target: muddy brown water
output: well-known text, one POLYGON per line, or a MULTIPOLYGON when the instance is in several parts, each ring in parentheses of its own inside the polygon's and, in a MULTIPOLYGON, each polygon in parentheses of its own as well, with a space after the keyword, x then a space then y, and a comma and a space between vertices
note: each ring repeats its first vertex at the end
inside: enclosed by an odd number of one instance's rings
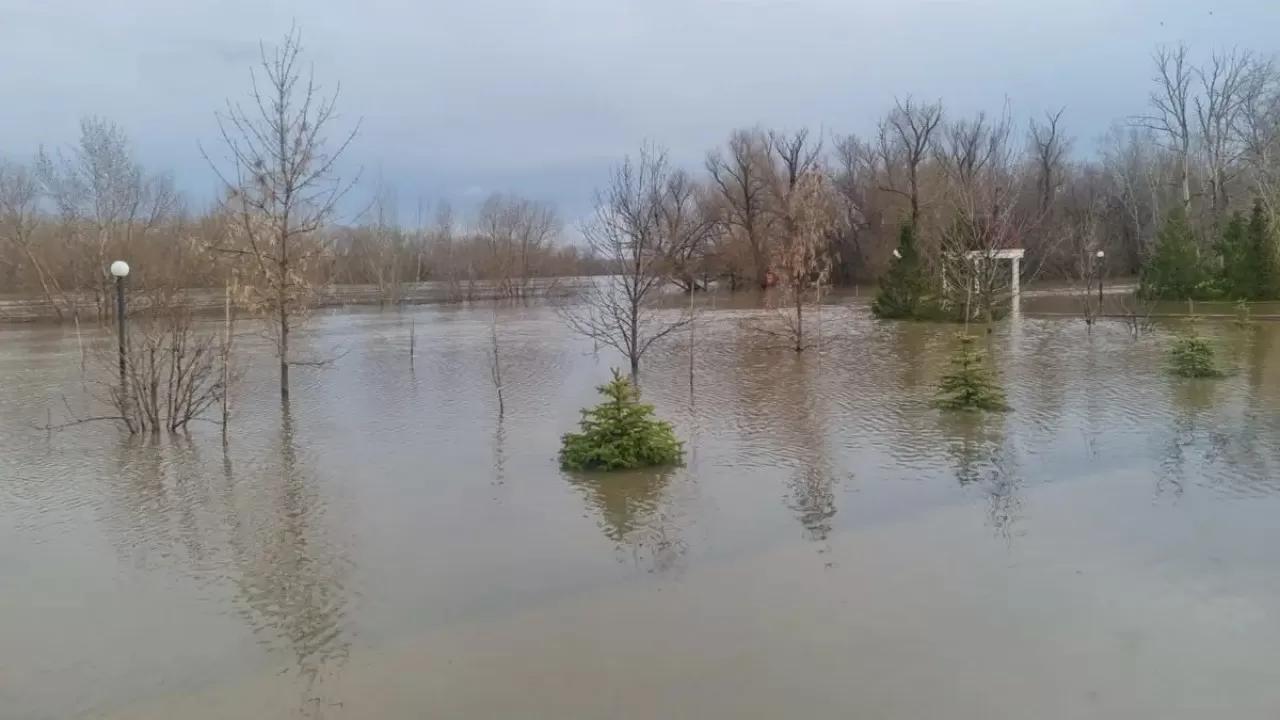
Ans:
POLYGON ((1133 340, 1122 325, 1021 315, 983 338, 1016 410, 1005 416, 953 417, 929 408, 932 387, 946 363, 952 327, 875 323, 856 297, 825 311, 822 353, 776 351, 746 326, 761 313, 724 307, 700 315, 692 395, 682 337, 655 352, 643 368, 643 391, 687 443, 687 468, 600 479, 564 475, 555 465, 556 448, 616 358, 571 335, 545 307, 500 310, 507 413, 499 422, 488 363, 490 310, 447 307, 317 314, 302 352, 343 357, 329 368, 296 371, 292 406, 284 413, 274 395, 271 357, 252 339, 227 452, 210 425, 186 439, 136 440, 103 423, 48 434, 32 427, 82 405, 78 343, 69 327, 0 329, 0 718, 775 718, 799 715, 824 718, 1273 718, 1280 710, 1280 324, 1204 323, 1233 374, 1215 382, 1173 380, 1162 371, 1169 327, 1133 340), (419 346, 411 369, 407 349, 411 324, 419 346))

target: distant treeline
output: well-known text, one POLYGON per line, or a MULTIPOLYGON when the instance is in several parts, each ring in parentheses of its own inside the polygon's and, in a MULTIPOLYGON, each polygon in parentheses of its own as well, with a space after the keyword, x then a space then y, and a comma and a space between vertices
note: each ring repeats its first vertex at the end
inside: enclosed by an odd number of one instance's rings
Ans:
MULTIPOLYGON (((1017 121, 1007 109, 967 116, 951 115, 942 103, 903 96, 867 135, 816 134, 751 127, 736 130, 698 166, 679 171, 679 182, 660 191, 681 194, 643 205, 660 209, 678 201, 691 218, 712 229, 664 257, 671 279, 692 288, 713 277, 734 288, 762 287, 794 248, 788 193, 806 173, 820 173, 831 196, 819 250, 835 284, 874 280, 887 269, 903 222, 911 222, 923 258, 948 254, 946 237, 964 222, 969 245, 1018 243, 1027 250, 1026 273, 1071 279, 1094 273, 1136 274, 1148 263, 1171 211, 1185 221, 1192 252, 1211 255, 1236 211, 1258 208, 1272 228, 1280 202, 1280 76, 1270 58, 1238 50, 1197 58, 1184 46, 1156 50, 1149 98, 1135 98, 1133 117, 1120 118, 1097 154, 1085 158, 1074 151, 1066 110, 1052 109, 1041 117, 1017 121)), ((306 196, 287 197, 291 187, 329 187, 333 156, 277 158, 244 155, 236 167, 217 171, 225 180, 225 195, 208 211, 195 211, 165 173, 154 173, 137 162, 124 130, 105 119, 86 118, 77 144, 24 159, 0 158, 0 292, 40 296, 60 315, 109 312, 109 262, 124 257, 137 270, 130 280, 136 287, 211 288, 239 281, 284 307, 298 300, 297 288, 337 283, 375 285, 393 303, 403 282, 447 282, 451 296, 464 300, 480 283, 497 284, 507 296, 525 295, 536 278, 611 273, 610 263, 567 240, 557 209, 519 197, 495 194, 472 217, 458 218, 441 202, 425 220, 408 227, 399 222, 394 189, 375 187, 369 209, 349 225, 334 221, 332 191, 310 207, 306 196), (271 271, 274 256, 257 235, 286 243, 292 256, 271 271), (306 210, 307 223, 289 219, 288 207, 306 210), (285 170, 256 177, 259 164, 285 170)), ((219 119, 243 133, 235 116, 219 119)))

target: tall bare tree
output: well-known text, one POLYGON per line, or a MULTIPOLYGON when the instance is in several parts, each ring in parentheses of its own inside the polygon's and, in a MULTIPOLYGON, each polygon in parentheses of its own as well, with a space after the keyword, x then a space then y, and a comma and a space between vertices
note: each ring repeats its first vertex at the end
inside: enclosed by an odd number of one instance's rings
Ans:
POLYGON ((295 25, 273 52, 261 45, 259 68, 251 71, 252 89, 248 105, 229 101, 225 112, 217 115, 222 138, 228 156, 224 165, 209 161, 226 187, 224 206, 232 220, 233 240, 216 248, 243 261, 241 278, 249 292, 249 303, 265 312, 275 343, 279 363, 281 399, 288 401, 289 387, 291 317, 305 310, 314 291, 314 262, 327 253, 322 230, 337 212, 338 203, 355 181, 345 182, 337 172, 337 162, 358 131, 358 125, 331 142, 329 135, 337 118, 337 91, 326 97, 315 80, 313 69, 302 65, 301 31, 295 25))
POLYGON ((909 96, 904 100, 896 101, 895 108, 881 125, 879 132, 881 152, 885 160, 885 166, 891 171, 888 184, 881 188, 908 198, 910 205, 910 221, 918 228, 921 214, 920 169, 931 151, 934 133, 942 122, 944 113, 941 102, 921 104, 909 96), (892 170, 900 165, 905 167, 907 189, 902 189, 899 178, 894 177, 892 170))
POLYGON ((1215 229, 1221 230, 1229 201, 1228 185, 1233 179, 1233 169, 1243 148, 1238 131, 1243 110, 1246 106, 1245 94, 1255 87, 1251 80, 1254 63, 1251 53, 1231 51, 1213 54, 1205 66, 1195 70, 1201 90, 1194 100, 1196 120, 1203 149, 1211 218, 1215 229))
POLYGON ((560 308, 570 330, 617 350, 627 357, 633 379, 638 376, 641 359, 654 343, 689 323, 687 311, 659 309, 660 299, 668 285, 672 254, 691 237, 678 213, 669 212, 674 187, 680 185, 679 175, 671 170, 665 151, 646 145, 635 159, 628 157, 614 171, 607 187, 598 192, 594 214, 581 230, 590 251, 605 262, 611 274, 597 279, 582 289, 576 301, 560 308))
MULTIPOLYGON (((787 173, 780 177, 777 188, 778 237, 772 262, 778 273, 782 302, 777 314, 786 330, 786 335, 794 351, 801 352, 807 348, 805 312, 806 305, 821 303, 821 289, 826 284, 830 271, 830 261, 827 251, 828 240, 836 221, 836 203, 825 172, 816 167, 816 160, 796 174, 787 173)), ((784 154, 784 166, 796 166, 784 154)))
POLYGON ((478 231, 487 251, 487 275, 495 280, 497 295, 521 299, 529 294, 534 279, 544 274, 543 264, 561 229, 561 222, 557 213, 550 207, 519 197, 496 194, 487 199, 480 211, 478 231))
POLYGON ((66 299, 53 268, 48 267, 50 260, 46 255, 49 243, 42 245, 37 242, 36 233, 41 221, 40 210, 41 190, 37 178, 23 165, 0 158, 0 251, 5 251, 0 256, 11 253, 18 258, 15 262, 22 263, 34 272, 45 300, 55 312, 58 320, 63 320, 66 299))
POLYGON ((1163 47, 1157 50, 1153 56, 1156 72, 1153 80, 1157 87, 1148 96, 1151 113, 1133 118, 1135 124, 1155 132, 1177 156, 1180 164, 1178 181, 1184 211, 1190 216, 1191 204, 1191 190, 1190 181, 1192 134, 1192 82, 1195 72, 1189 60, 1189 49, 1184 43, 1173 47, 1163 47))
POLYGON ((685 171, 673 171, 668 178, 658 210, 661 214, 661 222, 671 237, 665 252, 667 265, 666 274, 670 281, 691 294, 697 290, 699 274, 705 276, 712 243, 716 233, 722 229, 722 216, 715 210, 715 202, 710 199, 711 191, 701 186, 685 171))
POLYGON ((1046 113, 1046 119, 1044 123, 1031 122, 1029 126, 1029 137, 1038 171, 1037 182, 1039 193, 1038 202, 1041 215, 1048 215, 1056 195, 1065 182, 1065 159, 1071 148, 1071 141, 1061 133, 1060 122, 1065 108, 1053 113, 1046 113))
POLYGON ((768 198, 771 168, 770 145, 769 138, 758 129, 735 131, 730 137, 727 157, 718 150, 710 152, 706 164, 712 185, 720 196, 724 205, 723 216, 726 228, 748 251, 752 276, 758 287, 763 288, 767 283, 770 232, 768 198))
POLYGON ((1023 174, 1031 169, 1013 146, 1012 121, 1007 108, 1000 117, 990 120, 981 113, 971 120, 963 119, 949 124, 936 150, 937 161, 946 180, 945 199, 949 211, 941 236, 940 258, 945 285, 950 294, 949 301, 963 310, 966 320, 982 313, 990 323, 996 303, 1001 300, 1012 281, 999 262, 1001 251, 1017 247, 1038 218, 1038 214, 1027 215, 1021 211, 1020 195, 1030 186, 1023 174))
POLYGON ((111 312, 110 279, 105 269, 112 260, 139 252, 138 241, 153 233, 178 210, 178 198, 168 175, 149 175, 134 158, 127 135, 118 125, 96 116, 81 119, 79 142, 67 152, 41 150, 36 159, 36 172, 59 217, 58 230, 71 257, 67 260, 74 265, 74 288, 92 291, 100 319, 111 312))

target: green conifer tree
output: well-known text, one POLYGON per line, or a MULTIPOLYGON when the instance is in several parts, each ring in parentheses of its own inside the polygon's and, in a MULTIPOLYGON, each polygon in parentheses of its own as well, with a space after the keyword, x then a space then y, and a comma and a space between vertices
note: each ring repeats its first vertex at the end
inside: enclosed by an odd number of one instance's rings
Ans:
POLYGON ((983 353, 977 349, 974 336, 962 333, 957 335, 959 345, 951 359, 951 368, 942 378, 939 384, 939 391, 934 403, 937 408, 948 410, 975 411, 979 410, 1002 412, 1010 409, 1006 403, 1005 395, 993 371, 986 366, 983 353))
POLYGON ((678 465, 683 462, 683 445, 676 439, 671 424, 653 418, 654 406, 641 403, 631 382, 614 369, 611 382, 597 388, 607 399, 596 407, 582 410, 579 433, 568 433, 563 436, 559 458, 562 469, 574 471, 607 471, 678 465))
POLYGON ((1232 215, 1225 228, 1219 245, 1222 261, 1220 284, 1222 293, 1229 300, 1253 300, 1257 291, 1258 279, 1257 259, 1254 255, 1251 238, 1247 236, 1245 219, 1237 212, 1232 215))
POLYGON ((1140 276, 1140 294, 1146 299, 1204 299, 1212 294, 1212 287, 1201 260, 1194 234, 1184 212, 1179 208, 1171 213, 1159 236, 1156 248, 1142 269, 1140 276))
POLYGON ((1212 344, 1197 332, 1197 318, 1193 317, 1188 320, 1188 329, 1176 339, 1169 351, 1170 371, 1175 375, 1186 378, 1214 378, 1221 377, 1225 374, 1216 364, 1216 352, 1212 344))
POLYGON ((1246 232, 1246 240, 1253 263, 1253 285, 1250 300, 1273 300, 1280 299, 1280 261, 1277 257, 1276 237, 1270 225, 1269 218, 1265 208, 1260 200, 1255 200, 1246 232))
POLYGON ((909 222, 904 222, 900 228, 897 254, 891 262, 888 272, 881 278, 879 291, 872 305, 872 312, 878 317, 886 319, 909 319, 917 317, 928 294, 929 281, 916 248, 915 226, 909 222))

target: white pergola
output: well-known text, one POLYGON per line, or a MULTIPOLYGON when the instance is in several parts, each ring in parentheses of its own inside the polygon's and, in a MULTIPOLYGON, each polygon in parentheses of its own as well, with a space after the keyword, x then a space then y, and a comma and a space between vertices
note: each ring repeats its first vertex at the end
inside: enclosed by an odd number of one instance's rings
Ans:
MULTIPOLYGON (((1012 248, 991 251, 987 250, 968 251, 965 258, 975 265, 980 262, 1007 260, 1011 261, 1011 296, 1016 299, 1020 294, 1020 269, 1021 261, 1025 254, 1025 250, 1020 248, 1012 248)), ((944 272, 943 280, 945 292, 948 284, 946 276, 944 272)), ((1016 301, 1013 307, 1017 307, 1016 301)))
POLYGON ((1020 294, 1020 263, 1025 254, 1025 249, 1018 248, 1016 249, 1002 249, 994 252, 982 251, 970 251, 967 256, 973 263, 982 260, 1011 260, 1011 295, 1015 297, 1020 294))

